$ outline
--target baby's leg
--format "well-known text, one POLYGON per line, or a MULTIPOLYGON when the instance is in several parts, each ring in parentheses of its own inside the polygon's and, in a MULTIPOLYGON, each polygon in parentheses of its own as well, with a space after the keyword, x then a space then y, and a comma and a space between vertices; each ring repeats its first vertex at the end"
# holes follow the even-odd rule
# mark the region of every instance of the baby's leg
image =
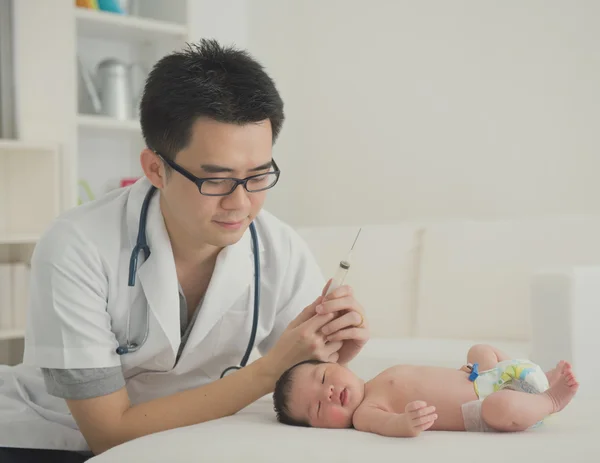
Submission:
POLYGON ((472 364, 479 363, 479 371, 483 371, 488 370, 496 366, 500 362, 511 358, 503 352, 490 345, 484 344, 476 344, 470 348, 467 357, 467 362, 472 364))
POLYGON ((543 393, 533 394, 505 389, 494 393, 485 398, 481 407, 481 415, 484 421, 491 427, 499 431, 513 432, 526 430, 549 415, 561 411, 571 400, 577 392, 579 385, 573 373, 570 365, 566 363, 561 375, 550 388, 543 393))

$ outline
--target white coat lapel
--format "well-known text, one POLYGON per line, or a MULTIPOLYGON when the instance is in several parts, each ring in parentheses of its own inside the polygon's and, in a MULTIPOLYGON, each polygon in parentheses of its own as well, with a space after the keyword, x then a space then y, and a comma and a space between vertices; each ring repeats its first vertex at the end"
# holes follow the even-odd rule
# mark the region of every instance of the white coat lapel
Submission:
MULTIPOLYGON (((146 231, 147 241, 151 252, 148 260, 144 261, 144 255, 141 251, 138 263, 137 278, 141 285, 150 310, 168 339, 174 360, 180 344, 180 320, 178 284, 175 264, 169 237, 164 222, 160 207, 159 197, 160 192, 156 191, 150 203, 148 210, 146 231)), ((143 190, 141 201, 136 200, 132 201, 130 218, 135 214, 135 223, 130 219, 130 238, 133 231, 132 246, 135 246, 138 231, 139 219, 143 198, 151 186, 149 182, 143 180, 142 185, 135 184, 134 188, 143 190)), ((158 333, 149 333, 149 342, 157 344, 151 340, 158 333)))
MULTIPOLYGON (((187 343, 184 353, 193 349, 203 340, 224 315, 249 289, 253 290, 254 274, 253 247, 249 228, 238 242, 223 249, 218 256, 213 274, 205 295, 203 303, 187 343)), ((263 249, 259 240, 259 253, 263 249)))

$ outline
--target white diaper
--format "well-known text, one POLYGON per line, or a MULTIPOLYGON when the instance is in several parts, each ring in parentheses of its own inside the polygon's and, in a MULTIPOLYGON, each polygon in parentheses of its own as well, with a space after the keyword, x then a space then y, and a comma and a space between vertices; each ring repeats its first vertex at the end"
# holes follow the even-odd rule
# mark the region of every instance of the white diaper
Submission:
POLYGON ((538 365, 526 359, 513 359, 500 362, 494 367, 489 370, 480 372, 474 381, 475 390, 481 401, 494 392, 504 389, 512 389, 518 391, 529 393, 541 393, 549 388, 548 380, 542 368, 538 365))
MULTIPOLYGON (((462 412, 466 431, 473 432, 495 432, 497 431, 486 424, 481 415, 481 409, 483 400, 494 392, 504 389, 511 389, 517 391, 529 393, 541 393, 548 389, 549 385, 546 375, 539 366, 525 359, 515 359, 500 362, 492 369, 471 375, 475 391, 480 400, 475 400, 462 405, 462 412)), ((534 424, 532 428, 538 427, 543 421, 534 424)))

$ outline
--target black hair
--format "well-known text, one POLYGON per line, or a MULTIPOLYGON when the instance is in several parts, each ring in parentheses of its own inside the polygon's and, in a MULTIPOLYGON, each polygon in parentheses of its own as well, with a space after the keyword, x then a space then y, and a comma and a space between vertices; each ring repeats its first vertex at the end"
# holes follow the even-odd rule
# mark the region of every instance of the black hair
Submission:
POLYGON ((293 418, 290 413, 289 406, 290 393, 293 381, 293 371, 298 367, 305 364, 319 365, 327 362, 311 359, 297 363, 284 372, 280 377, 276 383, 273 395, 274 409, 276 413, 278 421, 284 424, 303 427, 310 427, 309 423, 305 421, 293 418))
POLYGON ((284 119, 283 102, 272 79, 267 75, 262 66, 245 51, 219 45, 216 40, 202 39, 198 44, 189 44, 181 51, 174 52, 160 59, 153 67, 147 78, 140 104, 140 119, 143 136, 147 147, 159 153, 167 159, 174 160, 178 152, 185 148, 190 140, 192 127, 198 118, 205 117, 224 123, 245 124, 269 119, 271 123, 273 144, 279 135, 284 119))

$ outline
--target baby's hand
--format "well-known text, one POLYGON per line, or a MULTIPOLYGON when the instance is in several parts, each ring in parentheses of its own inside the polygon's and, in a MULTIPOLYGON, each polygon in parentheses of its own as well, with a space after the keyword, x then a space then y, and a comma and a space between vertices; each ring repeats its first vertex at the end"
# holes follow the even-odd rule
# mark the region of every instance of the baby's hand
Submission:
POLYGON ((435 413, 435 406, 427 406, 427 403, 423 401, 414 401, 407 404, 405 408, 405 415, 407 419, 409 430, 415 436, 430 428, 438 417, 435 413))

